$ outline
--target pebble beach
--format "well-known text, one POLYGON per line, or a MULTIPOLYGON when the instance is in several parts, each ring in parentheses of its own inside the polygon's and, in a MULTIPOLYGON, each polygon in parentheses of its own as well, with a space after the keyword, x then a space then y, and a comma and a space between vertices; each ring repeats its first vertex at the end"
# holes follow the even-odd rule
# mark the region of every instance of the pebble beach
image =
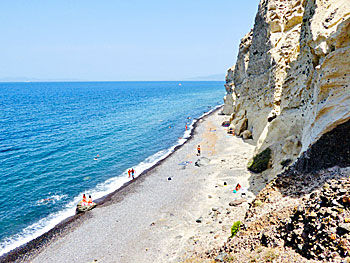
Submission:
POLYGON ((21 260, 33 262, 184 262, 194 253, 203 251, 213 246, 222 244, 230 235, 230 229, 234 221, 242 220, 248 207, 248 202, 254 199, 255 193, 264 186, 264 182, 256 182, 252 184, 251 175, 246 168, 248 160, 252 156, 254 147, 251 140, 244 141, 240 138, 227 134, 227 129, 220 124, 228 118, 221 115, 216 111, 199 121, 191 139, 166 159, 129 184, 107 198, 97 207, 74 220, 59 234, 53 236, 32 253, 28 253, 21 260), (238 182, 243 188, 235 194, 233 191, 238 182), (201 156, 197 155, 196 146, 201 144, 201 156))

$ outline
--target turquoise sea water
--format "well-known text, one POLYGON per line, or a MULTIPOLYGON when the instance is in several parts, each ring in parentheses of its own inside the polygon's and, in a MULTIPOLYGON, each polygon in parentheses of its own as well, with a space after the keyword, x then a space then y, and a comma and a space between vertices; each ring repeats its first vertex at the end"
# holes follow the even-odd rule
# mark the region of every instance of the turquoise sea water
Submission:
POLYGON ((191 127, 193 121, 222 103, 224 93, 223 82, 180 82, 151 82, 61 82, 59 83, 0 83, 0 206, 0 255, 42 234, 64 219, 74 214, 75 206, 84 193, 91 194, 94 199, 99 198, 115 190, 128 181, 126 170, 130 167, 135 167, 136 176, 170 153, 176 145, 184 143, 191 131, 184 132, 186 123, 191 127))

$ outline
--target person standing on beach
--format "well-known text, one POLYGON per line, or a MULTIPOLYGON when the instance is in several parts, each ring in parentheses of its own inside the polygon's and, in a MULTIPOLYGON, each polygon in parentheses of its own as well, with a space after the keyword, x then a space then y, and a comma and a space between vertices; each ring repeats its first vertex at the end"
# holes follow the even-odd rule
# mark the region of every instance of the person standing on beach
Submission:
POLYGON ((131 176, 131 169, 129 169, 128 172, 128 178, 132 177, 131 176))
POLYGON ((131 171, 132 179, 134 179, 134 175, 135 171, 132 167, 131 171))
POLYGON ((188 128, 187 124, 186 123, 185 128, 186 132, 188 128))
POLYGON ((197 153, 198 151, 197 156, 200 156, 201 150, 200 145, 198 145, 197 148, 197 153))

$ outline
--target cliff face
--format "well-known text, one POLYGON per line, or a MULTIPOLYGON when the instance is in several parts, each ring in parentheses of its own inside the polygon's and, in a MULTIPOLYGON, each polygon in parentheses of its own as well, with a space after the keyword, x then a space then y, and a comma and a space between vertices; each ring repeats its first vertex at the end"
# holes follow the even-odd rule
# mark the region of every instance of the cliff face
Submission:
POLYGON ((250 130, 257 145, 256 153, 268 147, 272 149, 273 154, 272 175, 282 170, 281 161, 288 159, 294 160, 325 134, 350 119, 350 0, 261 0, 253 29, 241 41, 238 57, 235 67, 228 70, 226 81, 227 95, 225 101, 224 114, 232 114, 231 125, 235 130, 236 135, 241 135, 244 130, 250 130))

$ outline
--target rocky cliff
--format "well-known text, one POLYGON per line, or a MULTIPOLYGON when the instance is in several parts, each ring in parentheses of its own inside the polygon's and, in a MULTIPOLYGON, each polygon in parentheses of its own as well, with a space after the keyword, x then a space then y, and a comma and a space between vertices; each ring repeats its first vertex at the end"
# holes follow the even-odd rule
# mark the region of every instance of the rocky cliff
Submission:
MULTIPOLYGON (((281 162, 288 160, 294 161, 304 153, 323 136, 341 124, 350 120, 350 0, 261 0, 253 29, 241 40, 236 65, 228 70, 226 78, 226 92, 224 113, 231 115, 231 126, 235 131, 236 135, 241 135, 246 130, 251 131, 256 147, 256 152, 260 152, 268 147, 272 150, 272 169, 268 174, 275 175, 283 169, 281 162)), ((341 135, 338 139, 341 145, 342 140, 341 135)))

